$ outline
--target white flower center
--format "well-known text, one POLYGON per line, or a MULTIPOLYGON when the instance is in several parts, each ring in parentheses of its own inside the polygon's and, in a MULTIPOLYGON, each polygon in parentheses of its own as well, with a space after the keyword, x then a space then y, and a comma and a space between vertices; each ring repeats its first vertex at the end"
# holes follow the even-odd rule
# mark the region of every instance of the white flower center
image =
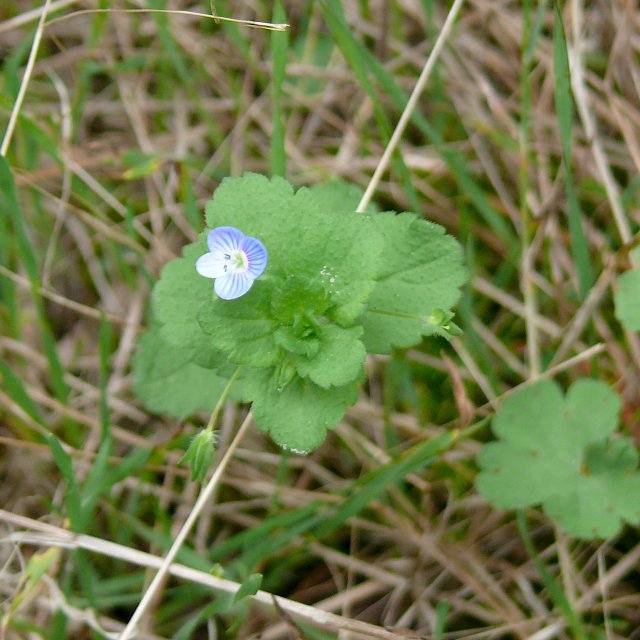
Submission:
POLYGON ((248 259, 246 254, 241 249, 236 249, 224 254, 224 264, 223 268, 226 273, 237 273, 246 271, 248 267, 248 259))

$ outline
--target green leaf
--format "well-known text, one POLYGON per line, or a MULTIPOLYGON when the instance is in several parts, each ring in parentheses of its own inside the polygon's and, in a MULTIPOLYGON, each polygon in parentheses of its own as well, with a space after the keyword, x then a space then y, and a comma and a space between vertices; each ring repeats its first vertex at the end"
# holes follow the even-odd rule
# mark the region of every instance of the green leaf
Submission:
MULTIPOLYGON (((318 446, 357 397, 357 381, 362 378, 367 346, 373 345, 382 351, 419 342, 423 335, 440 334, 448 337, 457 331, 450 310, 464 277, 459 244, 439 227, 409 214, 356 213, 361 194, 359 189, 339 183, 295 190, 284 178, 249 174, 223 180, 206 209, 207 224, 211 227, 232 226, 264 243, 269 256, 265 271, 244 296, 226 301, 216 296, 209 281, 195 271, 196 260, 208 251, 204 235, 164 268, 153 293, 153 308, 160 325, 158 338, 170 347, 183 350, 171 360, 180 363, 180 372, 188 363, 221 371, 233 364, 243 367, 233 391, 234 398, 252 403, 257 425, 284 448, 306 452, 318 446)), ((146 375, 152 382, 157 368, 155 361, 137 375, 143 400, 146 375)), ((156 375, 158 398, 150 398, 159 409, 167 402, 156 375)), ((203 374, 196 368, 192 376, 201 380, 203 374)))
MULTIPOLYGON (((640 269, 633 269, 624 273, 618 278, 616 289, 614 296, 615 308, 615 317, 628 329, 634 331, 640 331, 640 269)), ((635 258, 636 264, 640 264, 640 247, 635 250, 635 258)))
POLYGON ((288 325, 284 325, 277 328, 274 334, 275 342, 291 354, 295 354, 304 355, 310 357, 316 355, 320 347, 320 341, 317 337, 308 335, 305 327, 300 328, 288 325))
POLYGON ((192 360, 201 366, 212 367, 225 362, 225 358, 215 351, 209 338, 200 327, 197 318, 199 307, 211 301, 213 294, 212 281, 199 275, 195 269, 195 261, 208 251, 204 235, 197 242, 184 247, 182 257, 171 261, 162 270, 160 279, 155 285, 152 295, 152 304, 155 317, 160 322, 160 335, 164 342, 177 347, 181 347, 186 354, 183 361, 192 360))
POLYGON ((359 377, 366 357, 366 352, 363 344, 359 338, 362 334, 362 327, 354 327, 347 329, 334 325, 326 325, 320 329, 319 346, 317 353, 306 355, 293 355, 292 360, 300 376, 309 378, 318 385, 324 388, 345 385, 359 377))
POLYGON ((272 366, 281 361, 284 355, 283 349, 277 344, 274 333, 279 325, 270 316, 270 291, 263 281, 258 280, 246 295, 233 300, 211 299, 200 305, 196 318, 200 328, 208 337, 211 345, 227 354, 230 362, 258 367, 272 366))
POLYGON ((261 587, 263 579, 263 575, 259 573, 255 573, 249 575, 242 583, 238 589, 233 595, 233 604, 237 604, 246 598, 255 595, 261 587))
POLYGON ((556 383, 544 381, 522 390, 507 399, 494 419, 493 430, 500 440, 485 446, 477 459, 482 470, 477 479, 477 486, 481 494, 498 508, 519 508, 541 503, 546 513, 557 520, 567 532, 581 538, 590 539, 615 535, 624 520, 633 524, 640 522, 640 475, 637 471, 638 456, 632 443, 624 437, 612 438, 620 408, 620 399, 605 383, 585 378, 575 383, 564 398, 556 383))
POLYGON ((609 469, 615 468, 621 471, 632 471, 638 466, 638 454, 636 449, 626 440, 613 440, 607 441, 604 447, 599 443, 587 447, 585 451, 585 464, 587 469, 592 473, 596 474, 605 472, 609 469))
POLYGON ((445 234, 444 227, 419 219, 412 213, 395 214, 388 211, 371 217, 371 221, 385 239, 376 286, 368 301, 366 313, 361 317, 365 332, 364 340, 367 351, 377 353, 390 353, 392 347, 405 348, 419 343, 424 335, 432 332, 433 325, 431 317, 435 312, 445 315, 458 299, 460 286, 465 282, 466 274, 462 261, 461 247, 454 238, 445 234))
POLYGON ((330 317, 340 324, 351 324, 362 312, 366 299, 375 286, 374 278, 383 241, 369 217, 361 215, 349 215, 343 210, 332 210, 333 194, 325 200, 323 192, 302 188, 295 192, 288 182, 278 177, 268 178, 255 174, 247 173, 240 177, 224 179, 206 208, 207 225, 212 228, 228 225, 236 227, 246 234, 258 238, 268 250, 269 259, 263 278, 283 280, 292 275, 306 279, 309 288, 324 288, 331 301, 330 317))
POLYGON ((347 408, 358 400, 358 386, 355 382, 339 387, 324 389, 307 379, 296 376, 282 384, 278 369, 254 370, 252 385, 253 403, 252 410, 255 421, 260 430, 269 434, 272 439, 283 448, 299 453, 308 453, 322 444, 326 435, 326 430, 334 427, 345 414, 347 408))
POLYGON ((297 322, 301 323, 305 317, 321 316, 331 305, 328 291, 318 282, 309 282, 306 277, 296 274, 292 274, 274 283, 271 300, 271 312, 274 318, 278 319, 279 323, 284 326, 292 325, 297 322))
MULTIPOLYGON (((364 192, 359 186, 348 183, 339 181, 335 181, 327 183, 320 183, 309 187, 315 198, 319 199, 327 210, 331 210, 341 213, 350 213, 356 211, 364 192)), ((378 208, 374 202, 370 202, 363 213, 373 214, 378 212, 378 208)))
POLYGON ((13 593, 9 606, 5 608, 3 619, 3 626, 6 630, 18 625, 12 620, 10 623, 10 618, 16 613, 28 598, 33 596, 44 575, 50 570, 55 562, 59 561, 62 550, 59 548, 51 548, 44 551, 34 553, 29 559, 25 568, 24 573, 26 580, 23 577, 13 593))
POLYGON ((188 349, 168 343, 162 338, 161 333, 157 328, 152 328, 140 339, 139 348, 134 359, 134 391, 151 411, 166 413, 175 417, 185 417, 199 410, 212 410, 227 384, 227 380, 221 377, 213 370, 199 366, 192 361, 192 355, 188 349))

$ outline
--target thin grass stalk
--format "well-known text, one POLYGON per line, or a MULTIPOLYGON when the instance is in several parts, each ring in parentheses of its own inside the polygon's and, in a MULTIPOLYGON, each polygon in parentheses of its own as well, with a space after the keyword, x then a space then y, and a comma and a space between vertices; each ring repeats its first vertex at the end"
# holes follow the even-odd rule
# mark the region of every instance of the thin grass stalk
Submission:
POLYGON ((37 57, 38 52, 44 29, 46 17, 48 13, 51 2, 51 0, 45 0, 37 26, 29 56, 18 94, 12 110, 5 134, 0 149, 0 155, 6 157, 7 153, 25 96, 37 57))
POLYGON ((119 640, 129 640, 135 631, 138 624, 170 571, 171 566, 197 519, 205 506, 209 502, 237 448, 252 421, 252 416, 250 412, 241 425, 208 483, 202 491, 188 517, 176 537, 169 551, 125 628, 119 637, 119 640))
POLYGON ((363 212, 368 205, 379 184, 381 177, 388 167, 391 157, 401 138, 417 105, 418 100, 428 81, 432 71, 449 36, 456 18, 465 0, 456 0, 452 6, 430 54, 402 113, 391 137, 357 208, 357 212, 363 212))

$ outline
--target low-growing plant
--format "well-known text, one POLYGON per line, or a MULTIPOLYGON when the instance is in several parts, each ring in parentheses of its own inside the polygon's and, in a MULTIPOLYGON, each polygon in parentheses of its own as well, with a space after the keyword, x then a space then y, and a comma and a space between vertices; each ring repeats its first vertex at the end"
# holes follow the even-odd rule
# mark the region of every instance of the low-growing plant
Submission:
MULTIPOLYGON (((193 476, 203 478, 212 462, 215 445, 214 427, 219 408, 226 397, 250 404, 256 425, 284 449, 305 454, 317 448, 358 397, 358 387, 365 379, 364 365, 367 353, 382 354, 418 344, 426 335, 450 336, 459 332, 451 317, 465 276, 460 245, 440 227, 409 213, 358 211, 359 191, 340 182, 297 190, 284 179, 248 173, 240 177, 224 179, 206 209, 207 231, 164 268, 152 295, 153 327, 143 336, 135 362, 135 389, 150 409, 183 418, 201 409, 215 410, 206 428, 194 438, 183 460, 190 462, 193 476)), ((540 382, 508 397, 494 419, 492 428, 500 440, 485 446, 478 459, 482 471, 477 479, 479 491, 497 508, 521 508, 538 504, 568 532, 582 538, 607 537, 617 532, 623 522, 640 523, 640 474, 636 473, 637 453, 631 440, 613 437, 620 401, 606 384, 588 379, 576 382, 564 400, 555 382, 540 382)), ((619 316, 633 317, 635 270, 622 276, 616 301, 619 316)))
MULTIPOLYGON (((224 180, 207 206, 206 219, 209 231, 165 267, 152 293, 153 327, 142 339, 135 363, 135 389, 150 409, 184 417, 199 409, 212 409, 226 388, 233 399, 250 404, 256 424, 283 448, 304 454, 316 449, 358 397, 358 386, 364 379, 366 353, 388 354, 394 347, 411 347, 429 335, 449 335, 456 332, 451 313, 465 279, 461 247, 443 228, 408 213, 356 211, 360 193, 340 183, 296 190, 283 178, 249 174, 224 180)), ((213 447, 211 438, 196 438, 194 447, 213 447)))
POLYGON ((572 385, 565 398, 557 384, 550 381, 539 382, 515 393, 505 400, 493 421, 493 430, 499 440, 485 446, 477 459, 482 471, 477 478, 478 490, 497 508, 522 508, 542 504, 545 512, 559 523, 566 532, 587 539, 610 537, 618 532, 623 521, 634 524, 640 523, 640 474, 637 470, 638 454, 632 440, 615 434, 621 400, 606 384, 595 380, 581 379, 572 385))

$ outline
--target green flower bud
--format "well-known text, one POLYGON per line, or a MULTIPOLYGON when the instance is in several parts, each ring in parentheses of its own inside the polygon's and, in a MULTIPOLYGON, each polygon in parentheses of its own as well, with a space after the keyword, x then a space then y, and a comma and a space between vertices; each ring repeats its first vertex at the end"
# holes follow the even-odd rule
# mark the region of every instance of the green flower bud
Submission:
POLYGON ((211 430, 204 429, 193 438, 186 452, 180 460, 181 463, 188 462, 191 468, 191 480, 199 479, 203 480, 213 460, 216 444, 216 433, 211 430))

